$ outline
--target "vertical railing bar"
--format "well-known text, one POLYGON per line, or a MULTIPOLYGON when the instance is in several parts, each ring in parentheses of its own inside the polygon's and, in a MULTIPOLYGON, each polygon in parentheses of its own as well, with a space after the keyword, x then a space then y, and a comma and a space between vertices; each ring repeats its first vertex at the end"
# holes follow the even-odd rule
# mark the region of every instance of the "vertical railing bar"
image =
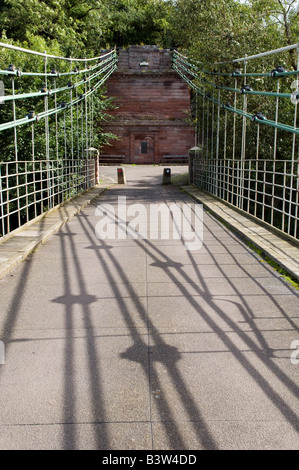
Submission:
POLYGON ((81 158, 84 158, 84 144, 85 140, 84 133, 84 117, 85 103, 85 99, 82 103, 81 116, 81 158), (84 104, 84 108, 83 110, 83 106, 84 104))
MULTIPOLYGON (((278 130, 276 126, 274 129, 274 135, 273 156, 273 162, 272 183, 272 188, 271 209, 271 217, 270 222, 272 226, 274 222, 275 198, 275 179, 276 167, 277 145, 277 134, 278 130)), ((275 120, 276 125, 278 122, 279 99, 277 95, 276 99, 275 120)), ((277 83, 277 94, 279 93, 280 87, 280 81, 278 78, 277 83)))
POLYGON ((215 109, 214 96, 214 92, 213 94, 212 111, 212 116, 211 133, 211 158, 215 159, 214 158, 214 117, 215 109))
POLYGON ((216 146, 216 158, 218 161, 219 157, 219 153, 220 137, 220 99, 221 93, 220 95, 220 90, 218 90, 218 102, 217 119, 217 129, 216 146))
POLYGON ((25 177, 26 199, 25 197, 26 205, 26 220, 28 223, 29 219, 29 199, 28 194, 29 196, 28 189, 28 162, 25 162, 25 177))
POLYGON ((203 122, 202 131, 202 139, 203 153, 204 155, 205 147, 205 86, 203 89, 202 106, 202 124, 203 122))
POLYGON ((36 195, 36 184, 35 165, 35 135, 34 124, 33 122, 31 126, 32 128, 31 137, 32 143, 31 141, 32 147, 32 155, 33 175, 33 197, 34 205, 33 203, 35 217, 37 217, 36 195))
MULTIPOLYGON (((276 126, 274 129, 274 139, 273 154, 273 158, 274 162, 276 160, 277 144, 277 134, 278 130, 276 126)), ((278 122, 279 101, 279 96, 277 96, 276 99, 275 119, 275 121, 276 125, 278 122)), ((280 87, 280 81, 278 78, 277 83, 277 94, 279 93, 280 87)))
POLYGON ((268 161, 264 160, 263 165, 263 187, 262 194, 263 198, 262 209, 262 219, 264 222, 265 206, 265 200, 266 182, 266 169, 267 171, 266 162, 268 161))
MULTIPOLYGON (((236 117, 237 117, 236 113, 233 113, 234 117, 233 115, 233 152, 232 156, 233 160, 235 159, 235 155, 236 137, 236 117)), ((236 110, 237 106, 237 94, 238 93, 234 92, 234 107, 236 110)), ((237 78, 235 78, 234 88, 237 89, 237 78)))
POLYGON ((66 161, 68 159, 67 148, 67 136, 66 119, 66 112, 65 109, 63 113, 64 117, 64 157, 66 161))
POLYGON ((226 154, 227 138, 227 111, 225 108, 225 118, 224 123, 225 121, 224 128, 224 135, 223 150, 224 148, 223 155, 223 159, 226 160, 226 154))
POLYGON ((241 203, 241 184, 242 178, 241 174, 242 166, 241 164, 242 160, 238 160, 238 169, 237 186, 237 207, 239 207, 240 209, 241 203))
POLYGON ((7 233, 11 232, 10 231, 10 201, 9 182, 9 163, 7 163, 6 166, 6 191, 7 195, 6 199, 7 211, 7 233))
POLYGON ((255 199, 254 214, 256 217, 257 213, 257 206, 258 188, 258 184, 259 166, 259 143, 260 129, 260 125, 258 122, 257 127, 257 135, 256 154, 256 170, 255 189, 255 199))
MULTIPOLYGON (((70 89, 70 113, 71 125, 70 123, 71 130, 70 128, 71 136, 71 158, 73 161, 74 157, 74 151, 73 132, 73 108, 72 104, 73 100, 73 86, 71 86, 70 89)), ((70 73, 72 70, 72 61, 70 57, 70 73)))
MULTIPOLYGON (((247 120, 245 116, 246 113, 247 115, 247 96, 245 92, 243 95, 243 111, 244 113, 242 125, 242 140, 241 159, 242 165, 241 163, 240 184, 240 189, 239 208, 243 208, 244 188, 244 165, 243 163, 246 157, 246 132, 247 120)), ((244 82, 244 86, 245 86, 247 82, 246 78, 247 68, 246 54, 245 53, 244 66, 244 75, 245 73, 244 82)))
MULTIPOLYGON (((59 114, 55 113, 55 136, 56 154, 56 159, 60 158, 59 157, 59 148, 58 129, 58 115, 59 114)), ((57 93, 54 92, 54 105, 56 109, 57 107, 57 93)), ((55 76, 54 81, 54 90, 56 90, 57 86, 57 81, 55 76)))
MULTIPOLYGON (((85 82, 85 96, 86 94, 85 101, 85 150, 85 155, 83 152, 83 154, 85 158, 88 154, 88 114, 88 101, 87 90, 88 92, 87 86, 87 82, 85 82)), ((87 62, 85 62, 85 70, 87 67, 87 62)), ((89 74, 88 72, 88 76, 89 78, 89 74)))
MULTIPOLYGON (((17 132, 17 128, 15 124, 14 128, 14 147, 15 151, 16 167, 16 171, 17 191, 17 197, 18 217, 18 222, 19 226, 21 225, 20 206, 20 196, 19 185, 19 181, 18 160, 18 149, 17 132)), ((13 117, 14 123, 16 123, 16 110, 15 89, 15 80, 13 76, 12 78, 12 91, 13 101, 12 99, 13 105, 13 117)))
POLYGON ((195 90, 195 147, 198 147, 199 145, 199 114, 198 105, 199 107, 198 99, 199 99, 197 90, 196 92, 195 90))
MULTIPOLYGON (((73 95, 73 90, 71 86, 70 95, 70 104, 71 102, 70 109, 70 124, 71 142, 71 160, 72 171, 76 176, 76 172, 74 170, 74 151, 73 132, 73 109, 72 105, 73 95)), ((72 70, 72 60, 70 63, 70 70, 72 70)))
POLYGON ((236 189, 236 179, 238 163, 238 160, 235 160, 233 163, 233 170, 232 175, 233 173, 232 184, 232 188, 231 203, 235 205, 237 205, 236 200, 237 202, 236 189))
MULTIPOLYGON (((58 115, 59 114, 55 113, 55 142, 56 158, 56 162, 58 162, 59 156, 59 147, 58 128, 58 115)), ((56 199, 57 203, 58 203, 62 202, 60 200, 59 187, 61 183, 60 177, 56 168, 55 172, 57 180, 58 189, 58 193, 56 199)), ((57 107, 57 97, 55 92, 54 94, 54 104, 55 110, 57 107)), ((56 90, 57 86, 56 76, 53 81, 54 85, 54 89, 56 90)), ((55 206, 55 200, 53 202, 55 206)), ((55 194, 53 197, 55 198, 55 194)))
POLYGON ((0 164, 0 197, 1 215, 1 220, 2 232, 2 236, 4 236, 6 234, 5 227, 4 208, 3 199, 3 192, 2 175, 2 164, 0 164))
POLYGON ((91 96, 91 114, 90 133, 90 145, 93 145, 94 139, 94 93, 92 93, 91 96))
MULTIPOLYGON (((295 211, 295 215, 294 232, 294 237, 297 238, 298 228, 298 214, 299 196, 299 163, 297 163, 297 167, 296 184, 296 192, 295 211)), ((299 153, 299 145, 298 147, 298 155, 299 153)), ((299 154, 298 156, 298 162, 299 160, 299 154)))
MULTIPOLYGON (((220 90, 218 90, 218 95, 217 114, 217 121, 216 140, 216 154, 217 168, 219 164, 219 147, 220 141, 219 143, 220 135, 220 90)), ((218 175, 218 170, 217 173, 218 175)))
POLYGON ((224 194, 224 200, 229 201, 229 193, 230 175, 228 166, 230 161, 231 160, 224 161, 223 159, 223 181, 224 191, 223 196, 224 194))
POLYGON ((281 230, 284 231, 285 221, 285 211, 286 193, 286 163, 284 160, 283 165, 283 193, 282 216, 282 223, 281 230))
MULTIPOLYGON (((51 178, 49 162, 50 158, 49 133, 49 127, 48 104, 48 95, 47 92, 44 98, 45 118, 45 135, 46 157, 46 171, 47 193, 47 204, 48 208, 52 208, 52 201, 51 178)), ((44 57, 44 61, 45 83, 45 87, 47 90, 48 85, 47 72, 48 60, 46 51, 44 51, 45 56, 44 57)))
POLYGON ((251 179, 251 160, 249 160, 248 163, 248 173, 247 190, 247 212, 250 213, 250 197, 251 179))
POLYGON ((77 128, 76 126, 77 132, 77 159, 81 158, 80 157, 80 147, 79 130, 79 110, 78 93, 78 89, 77 85, 78 79, 76 75, 76 111, 76 116, 77 128))
POLYGON ((206 114, 207 118, 206 127, 207 127, 206 132, 206 156, 207 158, 211 158, 211 155, 209 153, 209 100, 207 100, 207 109, 206 114))
MULTIPOLYGON (((294 231, 294 237, 298 238, 297 237, 298 227, 299 222, 298 219, 298 215, 299 195, 299 143, 298 146, 297 166, 296 183, 296 190, 295 188, 296 194, 295 214, 294 231)), ((297 50, 297 72, 299 69, 299 43, 298 41, 296 52, 297 50)), ((299 83, 298 74, 297 77, 297 90, 299 87, 299 83)), ((296 115, 297 113, 297 108, 298 104, 296 101, 295 105, 296 109, 296 115)), ((293 140, 293 145, 295 144, 293 140)), ((296 122, 294 125, 296 126, 296 122)), ((294 154, 294 158, 295 160, 295 156, 294 154)))
MULTIPOLYGON (((291 228, 291 212, 292 208, 293 188, 294 174, 295 158, 296 136, 295 132, 293 134, 292 149, 291 166, 290 187, 289 208, 288 221, 289 219, 288 225, 288 229, 287 233, 290 234, 291 228)), ((297 119, 297 106, 298 108, 297 100, 295 100, 294 105, 294 117, 293 121, 294 125, 294 129, 296 129, 297 119)), ((299 70, 299 44, 298 42, 297 49, 297 70, 299 70)), ((298 78, 297 80, 297 85, 298 83, 298 78)))
POLYGON ((44 161, 40 161, 40 171, 41 191, 41 195, 40 193, 41 199, 41 213, 45 212, 44 211, 44 196, 43 198, 44 190, 43 186, 44 178, 44 174, 43 165, 44 161))

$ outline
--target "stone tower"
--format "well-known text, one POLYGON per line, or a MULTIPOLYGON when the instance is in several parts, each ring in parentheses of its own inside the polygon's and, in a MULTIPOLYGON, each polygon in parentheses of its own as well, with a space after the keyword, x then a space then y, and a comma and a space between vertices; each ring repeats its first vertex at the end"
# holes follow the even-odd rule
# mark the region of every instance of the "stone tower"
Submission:
POLYGON ((118 68, 107 81, 107 91, 108 97, 116 97, 114 103, 117 108, 110 112, 113 119, 102 128, 119 136, 119 141, 111 141, 111 145, 102 149, 101 161, 143 164, 148 163, 166 163, 187 162, 188 150, 194 146, 194 128, 187 122, 190 115, 190 92, 187 85, 171 67, 171 54, 169 50, 161 50, 156 46, 131 46, 127 49, 119 50, 118 68))

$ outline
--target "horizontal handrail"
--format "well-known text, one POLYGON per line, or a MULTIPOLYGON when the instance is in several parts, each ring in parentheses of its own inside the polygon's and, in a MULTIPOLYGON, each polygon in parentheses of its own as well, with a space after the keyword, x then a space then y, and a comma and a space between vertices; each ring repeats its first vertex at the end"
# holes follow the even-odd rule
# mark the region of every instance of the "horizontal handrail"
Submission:
POLYGON ((44 53, 24 48, 1 42, 0 43, 0 47, 1 47, 16 51, 21 52, 28 54, 39 56, 46 58, 61 60, 69 62, 86 62, 98 60, 108 56, 113 52, 116 50, 114 48, 114 50, 99 56, 91 58, 73 58, 69 57, 69 58, 61 56, 57 56, 49 54, 45 51, 44 53))

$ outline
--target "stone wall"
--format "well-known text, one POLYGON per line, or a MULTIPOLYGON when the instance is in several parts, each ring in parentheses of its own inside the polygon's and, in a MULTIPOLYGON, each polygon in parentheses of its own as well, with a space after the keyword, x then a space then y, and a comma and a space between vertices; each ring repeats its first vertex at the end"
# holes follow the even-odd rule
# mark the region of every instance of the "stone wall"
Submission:
POLYGON ((187 85, 171 68, 171 52, 166 50, 161 51, 155 46, 134 46, 126 50, 120 50, 118 69, 107 81, 107 93, 109 97, 115 97, 114 104, 117 108, 110 112, 113 119, 102 130, 112 132, 118 136, 120 140, 111 142, 112 146, 106 146, 102 151, 103 157, 121 155, 126 163, 160 163, 168 156, 175 161, 174 157, 187 156, 189 148, 194 147, 194 130, 187 121, 190 116, 190 92, 187 85), (140 64, 148 63, 145 70, 140 64))

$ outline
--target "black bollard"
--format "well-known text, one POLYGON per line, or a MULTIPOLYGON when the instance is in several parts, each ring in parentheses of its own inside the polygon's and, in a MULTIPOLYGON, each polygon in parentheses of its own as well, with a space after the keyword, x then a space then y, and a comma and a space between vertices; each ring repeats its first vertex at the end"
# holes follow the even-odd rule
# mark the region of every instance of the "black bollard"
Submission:
POLYGON ((163 185, 166 184, 171 184, 171 169, 169 168, 165 168, 163 174, 163 179, 162 183, 163 185))

